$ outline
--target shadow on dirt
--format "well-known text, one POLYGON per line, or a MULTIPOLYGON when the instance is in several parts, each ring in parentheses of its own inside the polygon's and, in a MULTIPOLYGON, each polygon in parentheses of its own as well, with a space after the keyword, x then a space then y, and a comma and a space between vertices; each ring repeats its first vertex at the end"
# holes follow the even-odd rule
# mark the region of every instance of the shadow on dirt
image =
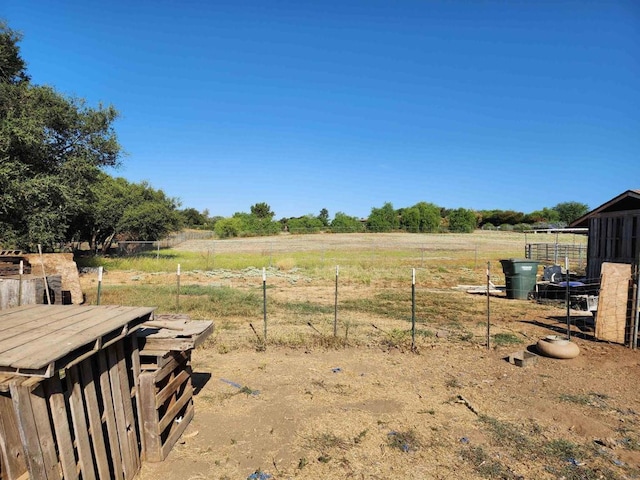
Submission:
MULTIPOLYGON (((583 317, 572 316, 569 321, 573 327, 571 332, 571 336, 585 340, 592 341, 596 341, 594 334, 594 322, 592 317, 583 316, 583 317), (575 328, 579 329, 576 333, 575 328)), ((545 323, 537 320, 523 320, 523 323, 533 325, 550 330, 553 334, 566 335, 567 329, 566 320, 566 316, 549 316, 548 320, 553 320, 558 323, 556 324, 545 323)))
POLYGON ((211 374, 207 372, 192 372, 192 384, 194 389, 193 394, 197 396, 211 378, 211 374))

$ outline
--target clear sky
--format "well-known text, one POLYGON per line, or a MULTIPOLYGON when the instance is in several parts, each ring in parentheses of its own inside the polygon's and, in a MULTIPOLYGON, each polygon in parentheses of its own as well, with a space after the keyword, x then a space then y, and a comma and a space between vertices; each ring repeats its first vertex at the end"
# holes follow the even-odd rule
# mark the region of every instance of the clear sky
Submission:
POLYGON ((594 208, 626 190, 640 187, 640 7, 638 0, 581 1, 279 0, 218 1, 122 0, 8 1, 0 2, 0 16, 25 36, 20 45, 34 83, 51 85, 64 93, 86 98, 90 104, 113 104, 122 114, 115 127, 127 155, 114 175, 136 182, 146 180, 187 206, 225 217, 267 201, 278 218, 318 213, 323 208, 360 217, 390 201, 396 209, 427 200, 447 208, 512 209, 527 213, 565 201, 580 201, 594 208))

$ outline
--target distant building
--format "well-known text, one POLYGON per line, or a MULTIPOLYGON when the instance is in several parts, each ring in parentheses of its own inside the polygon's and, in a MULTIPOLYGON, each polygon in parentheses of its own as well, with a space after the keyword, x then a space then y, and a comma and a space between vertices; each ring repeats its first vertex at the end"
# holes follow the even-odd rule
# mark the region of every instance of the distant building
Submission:
POLYGON ((640 190, 628 190, 586 214, 572 223, 570 227, 575 228, 588 226, 587 279, 600 279, 601 263, 608 262, 633 264, 639 261, 640 255, 640 190))

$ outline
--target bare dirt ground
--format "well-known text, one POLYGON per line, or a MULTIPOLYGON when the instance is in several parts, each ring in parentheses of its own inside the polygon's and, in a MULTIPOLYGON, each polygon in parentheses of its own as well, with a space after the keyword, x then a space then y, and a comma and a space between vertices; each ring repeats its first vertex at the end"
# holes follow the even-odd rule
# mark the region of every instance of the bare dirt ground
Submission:
MULTIPOLYGON (((164 463, 145 463, 139 477, 143 480, 174 479, 180 480, 269 478, 276 479, 417 479, 544 478, 555 479, 640 478, 640 401, 637 394, 639 354, 622 346, 593 341, 591 320, 574 312, 573 339, 582 353, 572 361, 539 357, 535 365, 520 369, 504 359, 516 350, 533 349, 538 338, 563 332, 563 309, 527 301, 493 298, 492 332, 510 332, 522 340, 522 344, 486 348, 482 342, 485 298, 443 288, 425 290, 419 301, 436 304, 442 300, 471 305, 459 319, 474 338, 459 338, 454 327, 449 329, 434 322, 435 335, 419 339, 417 352, 408 349, 406 343, 387 341, 384 333, 407 324, 373 314, 352 314, 354 343, 333 348, 313 339, 296 345, 278 342, 261 351, 235 329, 223 328, 193 355, 196 416, 164 463)), ((282 301, 321 298, 331 301, 331 284, 312 281, 292 282, 283 277, 270 294, 282 301)), ((347 298, 368 297, 377 289, 376 281, 366 286, 352 284, 340 293, 347 298)), ((229 285, 240 287, 255 279, 228 277, 229 285)), ((275 319, 272 329, 290 327, 288 318, 275 319)), ((218 327, 238 321, 246 323, 246 319, 215 319, 218 327)), ((205 250, 209 247, 201 243, 184 248, 205 250)))

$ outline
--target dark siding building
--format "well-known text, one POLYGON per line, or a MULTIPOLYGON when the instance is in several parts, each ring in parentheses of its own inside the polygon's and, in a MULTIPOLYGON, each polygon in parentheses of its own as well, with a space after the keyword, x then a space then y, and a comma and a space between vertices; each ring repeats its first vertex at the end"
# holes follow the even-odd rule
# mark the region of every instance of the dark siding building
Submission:
POLYGON ((596 280, 600 278, 601 266, 603 262, 624 263, 633 264, 638 262, 640 254, 640 190, 628 190, 586 214, 572 223, 570 227, 588 227, 587 279, 596 280))

